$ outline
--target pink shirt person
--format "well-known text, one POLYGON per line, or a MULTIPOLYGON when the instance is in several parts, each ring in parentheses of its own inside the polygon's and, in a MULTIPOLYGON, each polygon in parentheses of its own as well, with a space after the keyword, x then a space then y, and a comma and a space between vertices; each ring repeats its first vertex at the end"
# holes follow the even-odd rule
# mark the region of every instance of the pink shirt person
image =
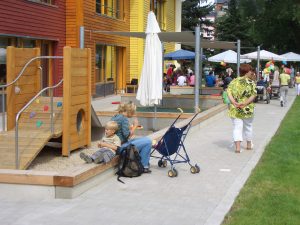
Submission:
POLYGON ((194 86, 195 84, 195 76, 196 75, 192 74, 189 79, 189 84, 190 86, 194 86))

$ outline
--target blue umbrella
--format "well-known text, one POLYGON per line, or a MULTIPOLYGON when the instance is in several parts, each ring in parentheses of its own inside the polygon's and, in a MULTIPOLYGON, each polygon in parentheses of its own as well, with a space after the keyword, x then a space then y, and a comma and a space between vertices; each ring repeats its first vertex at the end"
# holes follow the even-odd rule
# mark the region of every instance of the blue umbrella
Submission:
POLYGON ((195 53, 187 50, 183 50, 182 49, 172 52, 169 53, 164 56, 164 59, 167 60, 173 60, 190 59, 195 59, 195 53))
MULTIPOLYGON (((180 60, 191 59, 195 59, 195 52, 179 49, 181 50, 179 50, 172 52, 169 53, 164 55, 164 59, 167 60, 180 60)), ((203 59, 205 59, 205 57, 203 54, 203 59)))

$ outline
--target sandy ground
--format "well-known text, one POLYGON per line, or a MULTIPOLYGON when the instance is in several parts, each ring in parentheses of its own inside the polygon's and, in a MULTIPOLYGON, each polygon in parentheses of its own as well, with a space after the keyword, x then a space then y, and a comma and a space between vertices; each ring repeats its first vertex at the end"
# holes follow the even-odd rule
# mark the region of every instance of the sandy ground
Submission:
POLYGON ((32 163, 28 169, 28 170, 49 171, 53 171, 60 172, 72 169, 76 167, 81 166, 86 163, 79 156, 80 152, 84 152, 90 154, 94 153, 97 149, 97 145, 98 141, 93 141, 90 148, 82 148, 71 152, 71 153, 70 157, 63 157, 61 154, 61 148, 46 147, 42 150, 38 156, 32 163))

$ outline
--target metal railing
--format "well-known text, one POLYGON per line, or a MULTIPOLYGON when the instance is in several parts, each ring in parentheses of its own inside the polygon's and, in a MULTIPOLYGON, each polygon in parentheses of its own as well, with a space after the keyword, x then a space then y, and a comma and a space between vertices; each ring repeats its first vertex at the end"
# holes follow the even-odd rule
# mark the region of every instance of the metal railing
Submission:
POLYGON ((8 86, 12 85, 18 81, 18 80, 22 75, 29 64, 35 60, 40 59, 63 59, 63 56, 39 56, 31 59, 26 63, 16 78, 10 83, 4 85, 0 85, 0 89, 2 90, 2 124, 2 131, 5 131, 5 88, 10 87, 8 86))
POLYGON ((19 125, 18 123, 20 115, 29 107, 31 103, 37 99, 42 93, 48 90, 50 91, 51 103, 50 102, 51 106, 50 125, 50 131, 52 135, 54 133, 53 114, 53 89, 57 88, 59 86, 63 83, 63 78, 60 82, 53 86, 44 88, 29 101, 21 110, 17 113, 15 123, 15 155, 16 165, 16 169, 19 169, 19 163, 20 159, 19 154, 19 146, 18 139, 19 125))

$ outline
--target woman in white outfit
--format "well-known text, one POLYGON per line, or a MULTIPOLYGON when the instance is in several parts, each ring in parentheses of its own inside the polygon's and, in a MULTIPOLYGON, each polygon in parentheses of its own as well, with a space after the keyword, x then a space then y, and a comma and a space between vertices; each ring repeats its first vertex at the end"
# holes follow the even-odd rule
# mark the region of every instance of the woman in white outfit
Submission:
POLYGON ((252 125, 254 114, 254 105, 253 100, 255 99, 257 91, 256 90, 256 84, 255 82, 256 78, 255 73, 251 65, 247 64, 242 64, 240 67, 240 76, 232 81, 229 85, 227 89, 228 96, 231 103, 230 103, 228 115, 232 119, 233 125, 233 137, 235 145, 235 152, 240 154, 241 150, 241 142, 243 141, 243 137, 245 137, 247 144, 247 149, 249 150, 253 148, 252 137, 252 125))

